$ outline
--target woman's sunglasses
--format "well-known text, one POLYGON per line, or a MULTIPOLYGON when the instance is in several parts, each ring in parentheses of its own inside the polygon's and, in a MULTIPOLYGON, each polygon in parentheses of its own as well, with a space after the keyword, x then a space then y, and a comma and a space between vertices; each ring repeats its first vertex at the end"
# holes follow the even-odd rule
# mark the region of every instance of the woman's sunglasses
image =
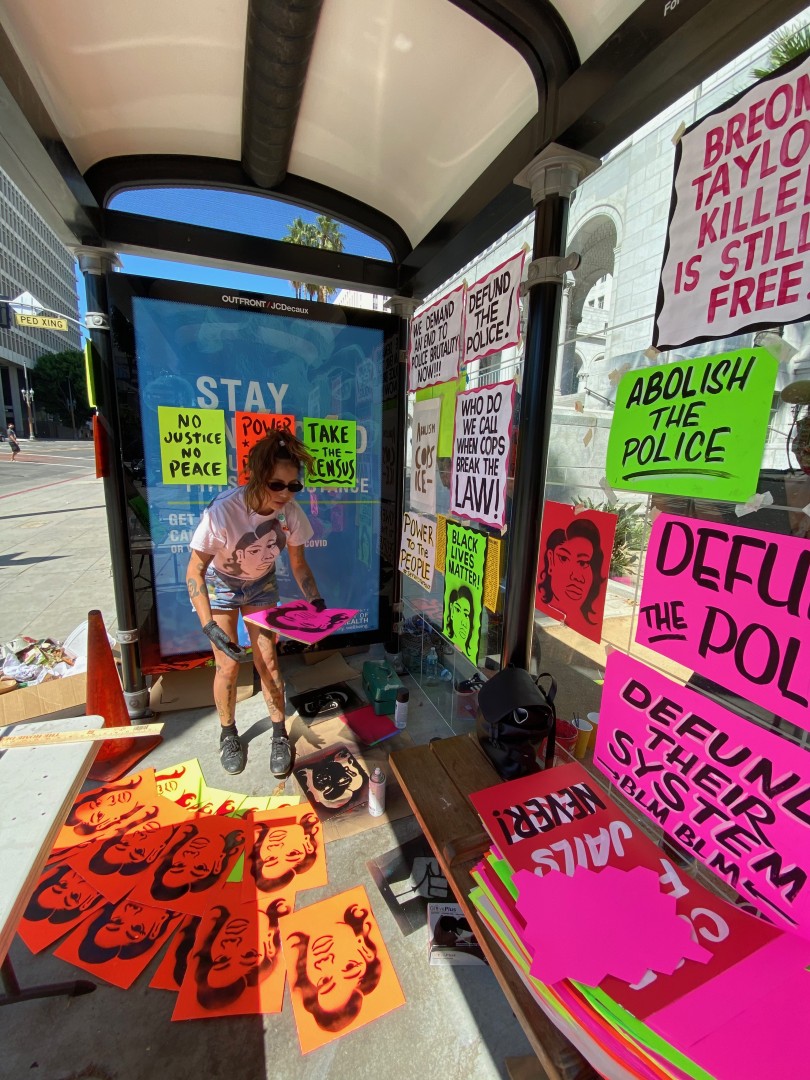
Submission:
POLYGON ((304 484, 299 481, 294 481, 287 483, 277 480, 267 482, 266 486, 272 491, 279 492, 286 490, 292 493, 297 493, 303 490, 304 484))

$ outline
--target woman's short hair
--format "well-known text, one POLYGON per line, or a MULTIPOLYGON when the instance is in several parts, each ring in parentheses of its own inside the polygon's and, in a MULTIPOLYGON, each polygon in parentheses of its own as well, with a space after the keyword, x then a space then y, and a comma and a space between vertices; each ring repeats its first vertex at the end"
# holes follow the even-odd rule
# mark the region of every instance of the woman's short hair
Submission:
POLYGON ((270 880, 264 878, 261 855, 261 848, 265 838, 270 831, 278 826, 271 822, 254 822, 254 842, 247 857, 250 872, 258 889, 263 892, 273 892, 285 887, 293 882, 296 875, 304 873, 311 868, 317 857, 318 851, 316 835, 321 824, 316 814, 308 813, 299 818, 299 822, 311 844, 313 850, 305 853, 303 858, 297 866, 287 870, 277 878, 270 880))
POLYGON ((300 469, 313 470, 314 459, 304 443, 292 433, 276 429, 270 432, 253 446, 249 452, 246 467, 248 479, 244 489, 245 504, 248 509, 258 512, 264 503, 266 495, 265 485, 270 481, 278 463, 290 464, 300 469))
POLYGON ((380 981, 382 968, 376 946, 368 934, 367 927, 368 910, 352 904, 344 910, 343 920, 357 936, 362 936, 366 948, 373 954, 367 965, 366 970, 345 1006, 338 1010, 327 1010, 319 1002, 316 988, 311 982, 307 973, 307 958, 310 936, 301 932, 292 933, 288 939, 296 951, 294 989, 300 989, 304 1007, 313 1017, 320 1028, 332 1032, 340 1031, 353 1022, 360 1012, 364 998, 376 988, 380 981))

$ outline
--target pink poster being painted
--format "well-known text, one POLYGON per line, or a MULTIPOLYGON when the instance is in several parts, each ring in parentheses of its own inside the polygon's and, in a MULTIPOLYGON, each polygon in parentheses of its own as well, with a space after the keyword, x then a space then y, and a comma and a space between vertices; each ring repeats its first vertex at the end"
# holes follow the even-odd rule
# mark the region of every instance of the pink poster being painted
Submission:
POLYGON ((269 630, 296 641, 308 644, 317 643, 347 624, 357 613, 357 609, 320 609, 305 600, 291 602, 244 616, 246 622, 252 623, 264 630, 269 630))
POLYGON ((451 477, 451 514, 498 528, 505 526, 507 471, 516 385, 513 380, 461 392, 457 395, 451 477))
POLYGON ((616 515, 594 510, 577 511, 575 506, 553 502, 546 502, 543 515, 535 603, 536 608, 593 641, 600 643, 608 575, 617 519, 616 515))
POLYGON ((747 898, 774 923, 810 938, 810 885, 807 879, 810 866, 810 756, 807 751, 745 720, 616 650, 608 657, 594 762, 637 807, 712 871, 747 898))
POLYGON ((810 726, 810 541, 663 514, 653 524, 645 566, 636 641, 706 676, 727 689, 808 731, 810 726))

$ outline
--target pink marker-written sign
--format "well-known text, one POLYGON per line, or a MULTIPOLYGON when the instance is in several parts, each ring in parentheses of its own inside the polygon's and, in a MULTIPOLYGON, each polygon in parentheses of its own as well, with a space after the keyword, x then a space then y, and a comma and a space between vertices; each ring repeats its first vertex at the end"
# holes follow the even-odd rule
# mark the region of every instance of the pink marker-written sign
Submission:
POLYGON ((712 679, 727 689, 810 731, 810 542, 801 539, 662 514, 653 523, 645 566, 636 641, 712 679))
POLYGON ((608 657, 594 762, 636 806, 719 877, 745 896, 774 923, 810 938, 810 756, 807 751, 745 720, 616 650, 608 657))

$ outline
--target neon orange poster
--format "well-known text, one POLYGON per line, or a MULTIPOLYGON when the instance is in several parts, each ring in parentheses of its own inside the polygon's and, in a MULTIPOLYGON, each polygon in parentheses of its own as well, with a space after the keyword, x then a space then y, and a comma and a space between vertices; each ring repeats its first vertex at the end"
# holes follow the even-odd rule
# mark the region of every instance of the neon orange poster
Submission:
POLYGON ((104 903, 104 899, 94 887, 80 876, 67 862, 47 866, 39 880, 17 929, 18 934, 31 952, 38 953, 78 926, 104 903))
POLYGON ((128 989, 143 970, 177 924, 179 917, 166 910, 140 904, 127 897, 115 904, 106 904, 63 942, 54 955, 90 972, 95 976, 124 989, 128 989))
POLYGON ((366 1024, 403 1004, 405 1000, 364 888, 360 886, 313 905, 282 919, 281 932, 285 964, 290 982, 294 1012, 302 1053, 306 1053, 366 1024))
POLYGON ((100 839, 131 826, 155 819, 158 815, 154 770, 146 769, 139 773, 81 794, 77 797, 65 823, 54 844, 55 851, 83 843, 90 839, 100 839))
POLYGON ((307 804, 252 814, 252 834, 248 838, 243 879, 243 894, 246 899, 259 895, 272 896, 293 894, 301 890, 324 886, 328 882, 324 841, 320 821, 307 804))
POLYGON ((185 916, 179 924, 149 984, 150 988, 167 990, 175 993, 179 991, 187 969, 189 957, 194 944, 197 929, 200 923, 200 916, 185 916))
POLYGON ((548 501, 544 506, 535 602, 536 608, 593 641, 600 642, 608 577, 617 519, 616 515, 596 510, 577 511, 574 506, 548 501))
POLYGON ((189 915, 202 915, 224 884, 233 866, 243 851, 247 827, 243 822, 225 817, 202 817, 178 826, 168 846, 150 870, 137 878, 131 896, 140 903, 159 906, 189 915))
POLYGON ((120 900, 132 890, 138 876, 150 870, 167 849, 178 825, 161 826, 157 821, 152 820, 79 848, 73 849, 66 854, 65 861, 109 901, 120 900))
POLYGON ((172 1019, 181 1020, 230 1015, 250 1015, 281 1012, 285 977, 278 926, 280 918, 292 911, 293 898, 281 896, 244 901, 239 885, 233 884, 225 887, 218 895, 217 902, 207 909, 200 922, 172 1019))

